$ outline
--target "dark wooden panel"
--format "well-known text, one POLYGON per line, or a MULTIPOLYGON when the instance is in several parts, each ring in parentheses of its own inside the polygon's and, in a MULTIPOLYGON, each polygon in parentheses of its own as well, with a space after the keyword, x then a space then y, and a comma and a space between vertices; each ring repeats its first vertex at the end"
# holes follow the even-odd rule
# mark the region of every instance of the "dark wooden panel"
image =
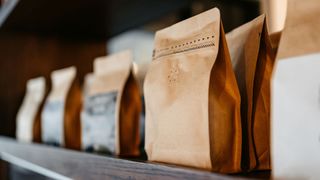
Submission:
POLYGON ((198 179, 230 179, 239 178, 239 176, 224 175, 203 171, 180 167, 140 162, 95 155, 45 146, 43 145, 31 144, 21 144, 17 143, 11 139, 0 137, 0 152, 5 153, 34 164, 55 172, 61 175, 76 179, 187 179, 191 180, 198 179))
POLYGON ((223 23, 225 32, 228 32, 237 27, 259 16, 260 12, 260 0, 214 0, 216 1, 210 0, 197 0, 193 2, 196 2, 202 4, 202 7, 200 12, 195 12, 198 13, 215 7, 219 8, 221 14, 221 18, 223 23))
POLYGON ((0 134, 10 136, 14 136, 15 132, 15 117, 25 92, 25 88, 27 80, 38 76, 45 76, 48 80, 50 74, 53 70, 73 65, 75 65, 78 69, 80 79, 88 72, 92 71, 92 62, 95 57, 105 55, 106 53, 106 43, 102 41, 79 40, 75 39, 62 39, 54 37, 45 37, 35 36, 28 34, 2 33, 0 35, 0 118, 0 134))
POLYGON ((0 23, 3 19, 3 23, 0 28, 0 31, 13 31, 34 32, 38 34, 46 34, 69 37, 86 38, 107 38, 113 36, 131 28, 143 25, 148 22, 172 12, 178 11, 190 6, 191 0, 105 0, 34 0, 12 0, 15 5, 13 9, 7 8, 9 13, 0 12, 0 23))

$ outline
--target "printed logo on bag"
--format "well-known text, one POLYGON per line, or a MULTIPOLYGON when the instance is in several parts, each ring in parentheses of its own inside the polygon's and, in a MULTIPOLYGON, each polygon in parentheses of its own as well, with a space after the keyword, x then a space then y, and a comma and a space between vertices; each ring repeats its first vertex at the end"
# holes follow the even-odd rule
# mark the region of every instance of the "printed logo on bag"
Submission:
POLYGON ((94 116, 95 115, 108 115, 106 114, 112 115, 112 119, 115 112, 115 107, 117 95, 117 92, 111 92, 113 93, 102 94, 96 95, 88 98, 87 101, 86 107, 85 111, 90 115, 94 116))
POLYGON ((64 136, 63 123, 64 125, 63 119, 65 106, 64 102, 60 101, 48 101, 45 106, 46 108, 42 115, 43 120, 44 118, 44 123, 42 123, 44 133, 43 135, 43 139, 46 143, 51 144, 62 145, 64 142, 64 136))
POLYGON ((176 82, 178 79, 179 74, 180 70, 179 69, 179 65, 177 64, 173 64, 175 65, 172 65, 169 73, 168 78, 170 84, 176 83, 176 82))
POLYGON ((117 92, 111 92, 109 93, 102 94, 91 96, 92 97, 87 97, 85 105, 85 109, 82 115, 83 130, 82 134, 83 140, 83 148, 89 151, 92 150, 104 152, 114 153, 115 149, 115 110, 116 106, 117 92))

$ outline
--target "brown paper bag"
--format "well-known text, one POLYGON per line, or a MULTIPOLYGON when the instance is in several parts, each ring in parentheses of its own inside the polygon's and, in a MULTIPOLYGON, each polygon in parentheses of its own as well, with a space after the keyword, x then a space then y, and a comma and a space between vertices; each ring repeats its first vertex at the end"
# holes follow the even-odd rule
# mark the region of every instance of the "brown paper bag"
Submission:
POLYGON ((17 121, 16 136, 18 140, 28 142, 41 142, 41 125, 40 116, 43 105, 44 100, 46 93, 46 83, 44 77, 37 77, 39 78, 30 79, 27 83, 26 95, 25 96, 22 104, 17 115, 17 121))
MULTIPOLYGON (((41 131, 41 114, 44 107, 45 101, 45 97, 47 97, 49 92, 49 88, 45 88, 45 93, 44 98, 43 98, 38 110, 36 114, 34 123, 33 128, 33 142, 41 143, 42 141, 41 136, 42 132, 41 131)), ((47 82, 45 86, 49 85, 47 84, 47 82)))
POLYGON ((154 56, 146 77, 144 87, 146 106, 146 140, 145 147, 149 160, 195 167, 225 173, 239 172, 241 160, 241 141, 240 96, 235 77, 233 72, 219 10, 215 8, 159 31, 156 34, 154 56))
POLYGON ((319 166, 320 168, 320 133, 319 129, 320 125, 320 83, 319 79, 320 75, 320 36, 319 32, 320 28, 320 1, 316 0, 288 0, 287 16, 284 28, 282 33, 272 79, 271 99, 272 105, 271 113, 272 113, 271 133, 272 153, 272 174, 274 179, 319 179, 320 175, 319 166))
POLYGON ((92 149, 96 151, 107 151, 114 154, 122 156, 139 156, 139 121, 141 106, 140 91, 136 80, 132 72, 132 56, 131 51, 124 51, 119 53, 104 57, 97 58, 94 62, 94 73, 89 86, 87 88, 87 96, 85 99, 84 108, 82 112, 82 145, 83 149, 92 149))
POLYGON ((67 148, 75 149, 79 150, 81 146, 80 121, 81 99, 81 92, 79 82, 76 76, 76 68, 74 67, 67 68, 55 71, 51 73, 52 88, 45 103, 44 108, 41 115, 42 123, 41 122, 42 130, 42 139, 45 143, 64 146, 67 148))
POLYGON ((241 113, 243 133, 243 157, 242 165, 244 169, 249 170, 256 169, 265 170, 270 169, 270 80, 274 59, 275 57, 268 34, 264 15, 262 15, 257 18, 239 27, 227 34, 227 40, 230 53, 231 59, 236 76, 241 96, 241 113))
POLYGON ((269 38, 270 36, 270 40, 273 52, 275 53, 273 54, 277 54, 278 49, 281 36, 282 32, 283 31, 278 31, 280 32, 275 32, 271 34, 270 34, 269 38))
POLYGON ((139 148, 140 148, 141 157, 146 157, 146 153, 144 147, 145 143, 144 138, 145 140, 145 105, 143 89, 144 81, 148 68, 150 63, 143 63, 139 64, 137 63, 133 63, 133 73, 134 75, 137 79, 139 85, 141 101, 141 105, 142 109, 140 113, 140 144, 139 148))
POLYGON ((314 53, 318 53, 320 50, 320 39, 318 33, 320 28, 319 21, 319 7, 320 5, 318 0, 308 0, 304 1, 294 0, 289 0, 287 8, 287 17, 284 28, 282 33, 277 56, 277 59, 284 59, 290 57, 297 56, 314 53))

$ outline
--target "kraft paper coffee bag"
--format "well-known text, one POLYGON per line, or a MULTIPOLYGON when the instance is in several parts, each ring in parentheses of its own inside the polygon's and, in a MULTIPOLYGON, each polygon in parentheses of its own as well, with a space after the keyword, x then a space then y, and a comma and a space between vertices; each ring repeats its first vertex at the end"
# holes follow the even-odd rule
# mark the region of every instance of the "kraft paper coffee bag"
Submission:
POLYGON ((241 168, 241 141, 240 96, 235 76, 233 72, 219 10, 215 8, 157 32, 155 38, 155 48, 153 58, 146 77, 144 87, 146 107, 146 140, 145 147, 149 160, 195 167, 225 173, 239 172, 241 168))
POLYGON ((42 123, 42 139, 45 143, 50 144, 64 146, 64 147, 79 150, 81 147, 81 141, 80 122, 81 100, 81 92, 80 88, 79 83, 76 76, 76 67, 70 67, 63 69, 57 70, 51 73, 52 88, 47 98, 41 115, 42 123))
MULTIPOLYGON (((144 82, 143 84, 148 68, 150 63, 143 63, 139 64, 137 63, 133 63, 133 73, 137 80, 139 85, 141 101, 142 103, 141 107, 142 107, 140 114, 140 146, 139 144, 140 152, 140 157, 141 155, 144 159, 146 157, 145 148, 144 150, 145 140, 144 142, 145 136, 145 108, 143 88, 144 82)), ((151 57, 150 55, 150 59, 151 61, 151 57)))
POLYGON ((227 34, 227 41, 230 53, 232 63, 236 76, 241 96, 241 114, 243 135, 242 160, 242 165, 243 169, 248 170, 257 169, 262 170, 266 170, 270 169, 270 79, 275 57, 268 34, 264 15, 262 15, 257 18, 239 27, 227 34))
POLYGON ((271 99, 272 105, 272 129, 271 133, 272 151, 272 170, 273 178, 278 179, 319 179, 320 175, 319 166, 320 168, 320 105, 320 37, 319 33, 320 27, 320 4, 318 0, 307 0, 303 1, 297 0, 288 1, 287 17, 281 37, 272 80, 272 95, 271 99))
POLYGON ((135 156, 139 155, 139 120, 141 108, 141 102, 139 88, 132 71, 132 56, 131 51, 125 51, 105 57, 97 58, 94 62, 94 73, 89 86, 87 88, 87 94, 82 112, 82 149, 91 149, 95 151, 103 151, 122 156, 135 156))
POLYGON ((46 92, 46 82, 44 77, 37 77, 39 78, 30 79, 27 83, 26 94, 23 100, 23 102, 18 112, 17 117, 17 121, 16 136, 19 141, 30 142, 41 142, 41 123, 40 116, 46 92))

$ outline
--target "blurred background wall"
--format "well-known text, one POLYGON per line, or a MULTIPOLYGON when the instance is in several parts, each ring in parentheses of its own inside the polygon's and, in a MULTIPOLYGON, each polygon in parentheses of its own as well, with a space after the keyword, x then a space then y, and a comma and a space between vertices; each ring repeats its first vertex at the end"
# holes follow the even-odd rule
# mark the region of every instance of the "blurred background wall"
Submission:
MULTIPOLYGON (((129 48, 134 50, 135 61, 142 77, 146 70, 142 70, 151 60, 151 55, 153 47, 153 36, 156 31, 209 9, 216 7, 220 8, 221 15, 226 33, 265 12, 268 16, 268 24, 271 32, 279 31, 283 26, 285 15, 285 8, 286 0, 66 0, 1 0, 0 21, 0 135, 15 136, 15 121, 17 112, 21 104, 27 80, 39 76, 44 76, 49 80, 51 71, 68 66, 75 65, 78 69, 80 80, 86 74, 92 71, 92 62, 95 57, 129 48)), ((141 87, 143 79, 139 79, 141 87)))

